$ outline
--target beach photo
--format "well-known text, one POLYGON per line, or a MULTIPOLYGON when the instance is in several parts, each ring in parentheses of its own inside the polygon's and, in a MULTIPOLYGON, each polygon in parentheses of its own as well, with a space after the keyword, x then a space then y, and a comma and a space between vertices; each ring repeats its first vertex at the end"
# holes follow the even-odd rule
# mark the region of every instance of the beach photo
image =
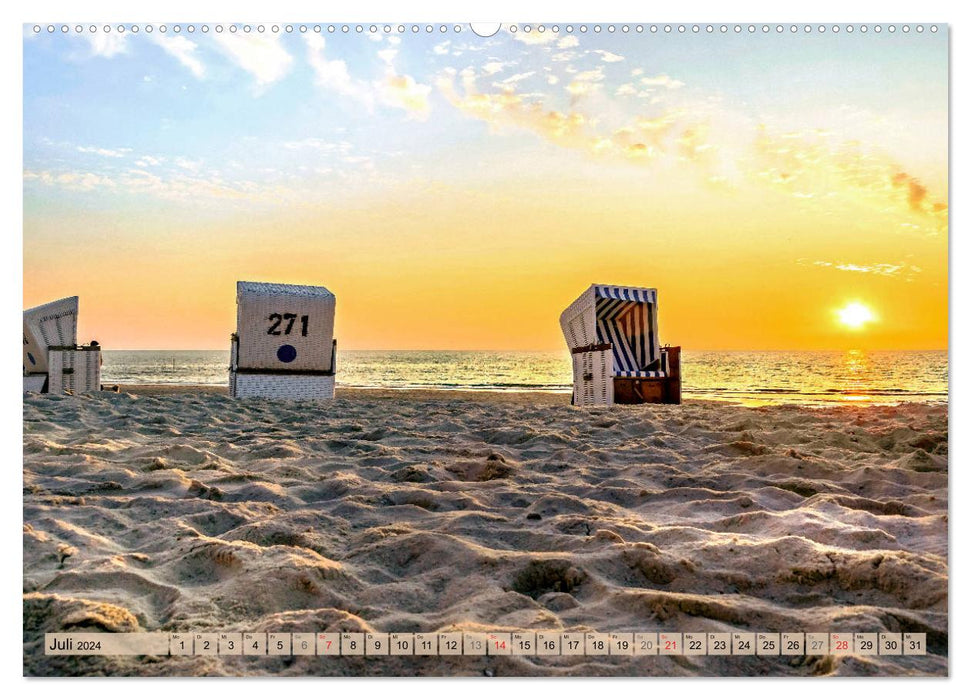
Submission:
POLYGON ((943 24, 375 24, 186 22, 167 24, 26 24, 23 33, 23 672, 24 676, 898 677, 949 676, 948 27, 943 24))

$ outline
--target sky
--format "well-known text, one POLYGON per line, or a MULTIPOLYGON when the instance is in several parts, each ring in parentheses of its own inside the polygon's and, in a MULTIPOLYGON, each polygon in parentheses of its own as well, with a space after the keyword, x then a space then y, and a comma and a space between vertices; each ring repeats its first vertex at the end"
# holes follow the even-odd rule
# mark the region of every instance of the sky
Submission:
POLYGON ((344 349, 562 349, 558 314, 592 282, 658 288, 660 341, 693 349, 935 349, 948 347, 948 46, 946 32, 762 33, 600 31, 501 31, 489 39, 464 31, 348 31, 227 31, 182 25, 152 32, 24 32, 24 306, 76 294, 81 297, 80 338, 118 349, 226 349, 235 324, 235 281, 250 280, 324 285, 337 295, 337 336, 344 349), (851 304, 865 306, 873 319, 855 328, 839 321, 851 304))

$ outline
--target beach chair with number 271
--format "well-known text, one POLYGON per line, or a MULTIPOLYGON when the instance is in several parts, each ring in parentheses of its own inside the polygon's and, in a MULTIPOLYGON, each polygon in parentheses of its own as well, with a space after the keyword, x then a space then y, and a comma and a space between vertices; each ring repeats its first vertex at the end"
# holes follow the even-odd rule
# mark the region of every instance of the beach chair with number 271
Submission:
POLYGON ((335 296, 324 287, 269 283, 237 282, 237 330, 231 341, 230 395, 238 398, 257 397, 261 398, 329 401, 335 397, 336 342, 334 338, 335 296))
POLYGON ((658 339, 657 322, 657 289, 604 285, 592 285, 561 314, 560 323, 572 355, 574 386, 573 403, 578 406, 610 405, 616 403, 681 403, 680 347, 661 347, 658 339))

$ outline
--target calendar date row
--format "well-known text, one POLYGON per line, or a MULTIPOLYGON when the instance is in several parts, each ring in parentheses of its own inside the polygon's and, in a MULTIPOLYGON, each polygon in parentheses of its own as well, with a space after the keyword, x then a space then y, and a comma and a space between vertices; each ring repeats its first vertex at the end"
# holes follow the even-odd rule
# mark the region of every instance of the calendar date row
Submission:
POLYGON ((925 633, 739 632, 726 633, 698 632, 570 632, 530 631, 525 632, 485 632, 394 633, 360 632, 221 632, 123 633, 48 633, 45 637, 45 655, 126 655, 297 656, 585 656, 661 656, 665 655, 704 656, 926 655, 925 633))

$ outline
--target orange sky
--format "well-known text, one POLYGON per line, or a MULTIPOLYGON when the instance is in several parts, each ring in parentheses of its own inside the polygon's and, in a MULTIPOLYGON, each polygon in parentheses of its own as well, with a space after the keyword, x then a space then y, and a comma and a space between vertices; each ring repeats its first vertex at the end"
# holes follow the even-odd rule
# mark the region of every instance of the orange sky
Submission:
MULTIPOLYGON (((596 209, 582 202, 520 199, 505 189, 499 192, 450 192, 444 207, 441 197, 375 204, 374 208, 284 215, 182 227, 176 231, 110 216, 85 222, 97 234, 98 259, 76 266, 71 261, 91 259, 86 237, 52 255, 43 246, 25 246, 26 268, 52 272, 25 276, 25 305, 75 293, 81 293, 81 333, 114 348, 222 348, 234 326, 236 279, 266 280, 327 285, 338 297, 337 329, 343 347, 361 349, 559 349, 558 315, 590 282, 620 283, 658 287, 662 341, 697 349, 943 348, 947 343, 946 237, 902 237, 890 246, 884 239, 893 216, 863 221, 849 212, 843 220, 797 208, 781 194, 763 194, 763 217, 755 217, 726 193, 702 210, 656 211, 650 201, 626 203, 604 196, 596 209), (871 306, 881 320, 863 331, 852 332, 834 323, 833 310, 854 299, 871 306), (885 274, 839 269, 821 262, 897 260, 922 272, 885 274), (126 245, 128 226, 141 228, 142 245, 126 245), (785 211, 785 227, 764 209, 770 205, 785 211), (280 231, 292 242, 290 251, 280 254, 280 231), (215 231, 222 245, 212 245, 215 231)), ((27 241, 45 236, 35 223, 27 228, 27 241)), ((73 225, 66 219, 49 222, 53 228, 73 225)))

